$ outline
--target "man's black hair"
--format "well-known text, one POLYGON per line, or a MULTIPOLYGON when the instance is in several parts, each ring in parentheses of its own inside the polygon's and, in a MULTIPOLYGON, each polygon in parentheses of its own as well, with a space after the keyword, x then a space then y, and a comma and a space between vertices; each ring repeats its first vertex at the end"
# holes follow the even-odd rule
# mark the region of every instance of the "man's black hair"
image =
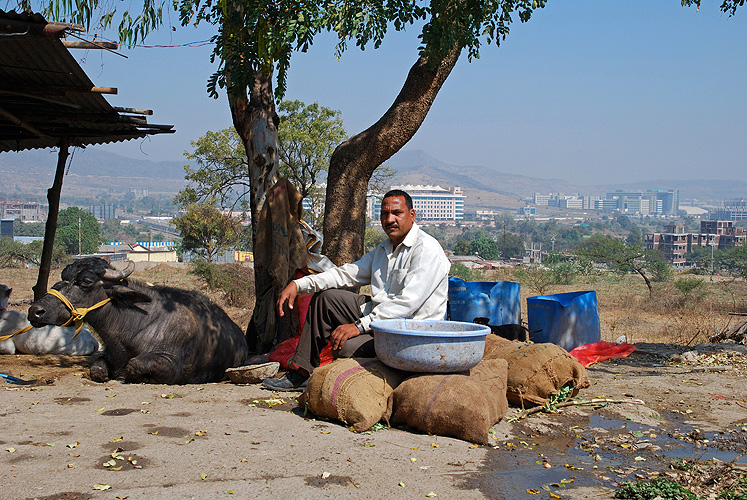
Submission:
POLYGON ((406 204, 408 209, 413 209, 413 202, 411 196, 406 192, 402 190, 398 189, 393 189, 384 194, 382 201, 387 198, 392 197, 400 197, 398 196, 404 197, 406 204))

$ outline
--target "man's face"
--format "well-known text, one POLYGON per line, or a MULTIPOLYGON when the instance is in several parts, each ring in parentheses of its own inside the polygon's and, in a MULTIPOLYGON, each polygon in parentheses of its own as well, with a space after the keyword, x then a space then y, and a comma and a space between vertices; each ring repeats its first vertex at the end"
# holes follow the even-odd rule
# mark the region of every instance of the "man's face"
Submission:
POLYGON ((383 229, 388 236, 394 247, 403 241, 407 234, 410 230, 416 218, 414 209, 409 209, 406 204, 404 197, 400 196, 393 196, 385 198, 382 202, 381 211, 381 224, 383 229))

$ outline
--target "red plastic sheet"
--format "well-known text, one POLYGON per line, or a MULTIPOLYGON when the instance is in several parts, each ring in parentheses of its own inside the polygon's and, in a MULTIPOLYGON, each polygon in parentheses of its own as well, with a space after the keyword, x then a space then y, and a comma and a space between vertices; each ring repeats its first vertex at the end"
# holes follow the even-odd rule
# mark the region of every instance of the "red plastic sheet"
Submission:
POLYGON ((632 345, 624 343, 617 344, 610 342, 600 342, 585 344, 577 347, 570 351, 570 354, 574 356, 585 368, 597 362, 613 358, 625 358, 635 351, 636 347, 632 345))

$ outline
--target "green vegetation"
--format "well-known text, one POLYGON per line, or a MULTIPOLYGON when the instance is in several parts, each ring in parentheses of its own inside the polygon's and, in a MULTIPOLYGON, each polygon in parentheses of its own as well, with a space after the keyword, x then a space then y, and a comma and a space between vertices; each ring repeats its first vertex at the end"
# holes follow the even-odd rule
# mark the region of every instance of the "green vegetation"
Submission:
POLYGON ((367 228, 365 234, 365 242, 366 252, 372 251, 374 249, 383 241, 386 239, 386 234, 380 230, 375 228, 367 228))
MULTIPOLYGON (((16 242, 9 238, 0 238, 0 267, 15 267, 36 266, 40 265, 43 242, 40 240, 25 244, 16 242)), ((54 246, 53 251, 51 264, 55 269, 69 262, 69 256, 58 246, 54 246)))
POLYGON ((19 219, 15 219, 13 222, 13 230, 14 236, 35 237, 44 237, 45 229, 45 224, 41 223, 25 223, 19 219))
POLYGON ((206 203, 189 204, 185 213, 172 219, 171 224, 181 232, 181 245, 183 250, 190 250, 195 252, 210 263, 219 252, 236 246, 241 238, 242 228, 239 220, 234 218, 229 214, 224 214, 213 205, 206 203))
POLYGON ((674 280, 673 284, 676 289, 680 292, 682 301, 683 303, 688 301, 693 298, 700 299, 706 292, 705 282, 701 279, 695 276, 685 276, 674 280))
POLYGON ((615 493, 615 498, 621 499, 640 500, 699 500, 698 496, 692 493, 678 484, 664 478, 657 478, 649 482, 644 481, 630 482, 624 482, 615 493))
POLYGON ((82 210, 76 206, 59 211, 57 228, 55 238, 55 245, 61 247, 67 253, 71 255, 78 254, 89 254, 96 253, 103 240, 101 228, 96 218, 91 214, 82 210))
POLYGON ((641 244, 628 242, 611 236, 600 234, 595 234, 577 247, 576 254, 588 258, 596 262, 602 263, 619 272, 635 271, 643 278, 648 288, 650 297, 653 297, 654 292, 651 280, 651 275, 656 275, 656 279, 661 279, 666 273, 665 269, 668 267, 658 252, 646 251, 641 244))

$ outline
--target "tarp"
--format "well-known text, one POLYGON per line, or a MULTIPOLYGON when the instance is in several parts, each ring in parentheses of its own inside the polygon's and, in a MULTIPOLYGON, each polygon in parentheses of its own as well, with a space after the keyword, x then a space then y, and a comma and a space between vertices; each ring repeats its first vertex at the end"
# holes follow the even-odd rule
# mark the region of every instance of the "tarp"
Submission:
POLYGON ((585 368, 597 362, 613 358, 624 358, 628 356, 636 350, 636 346, 624 343, 618 344, 609 342, 602 341, 594 343, 591 343, 579 346, 570 351, 570 354, 574 356, 585 368))
POLYGON ((449 284, 447 314, 447 320, 473 323, 475 318, 481 317, 488 318, 488 324, 495 326, 510 324, 521 324, 520 284, 508 281, 490 282, 467 282, 459 278, 449 277, 449 284))
POLYGON ((596 295, 595 291, 578 291, 551 295, 527 297, 527 305, 528 325, 530 340, 537 343, 553 343, 569 351, 581 345, 601 341, 601 332, 596 295))

